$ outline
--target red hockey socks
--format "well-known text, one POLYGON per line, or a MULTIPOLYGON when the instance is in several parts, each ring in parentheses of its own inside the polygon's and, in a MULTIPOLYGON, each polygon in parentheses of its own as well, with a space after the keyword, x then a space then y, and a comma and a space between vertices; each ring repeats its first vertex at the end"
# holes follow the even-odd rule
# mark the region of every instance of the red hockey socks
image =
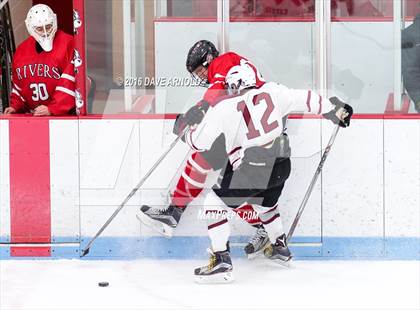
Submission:
POLYGON ((177 184, 172 197, 172 204, 178 206, 176 207, 184 208, 196 197, 200 194, 204 186, 208 172, 211 172, 211 167, 204 158, 201 154, 196 152, 191 155, 187 162, 187 164, 177 184))

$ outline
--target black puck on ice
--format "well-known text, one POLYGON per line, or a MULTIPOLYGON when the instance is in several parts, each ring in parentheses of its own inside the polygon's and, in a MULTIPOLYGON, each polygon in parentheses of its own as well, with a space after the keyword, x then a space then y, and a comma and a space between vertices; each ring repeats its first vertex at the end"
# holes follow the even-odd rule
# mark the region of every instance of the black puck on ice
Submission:
POLYGON ((109 286, 109 282, 100 282, 97 284, 101 287, 105 287, 109 286))

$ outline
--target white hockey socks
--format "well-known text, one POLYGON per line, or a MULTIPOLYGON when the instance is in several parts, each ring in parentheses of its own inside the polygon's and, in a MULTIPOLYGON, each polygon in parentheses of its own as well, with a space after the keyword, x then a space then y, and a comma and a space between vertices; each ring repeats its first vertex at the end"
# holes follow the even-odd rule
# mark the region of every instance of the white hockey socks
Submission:
POLYGON ((207 224, 208 228, 208 232, 211 242, 213 252, 225 251, 230 234, 230 226, 227 219, 227 212, 224 207, 225 205, 221 199, 211 190, 207 195, 204 201, 204 211, 207 224))

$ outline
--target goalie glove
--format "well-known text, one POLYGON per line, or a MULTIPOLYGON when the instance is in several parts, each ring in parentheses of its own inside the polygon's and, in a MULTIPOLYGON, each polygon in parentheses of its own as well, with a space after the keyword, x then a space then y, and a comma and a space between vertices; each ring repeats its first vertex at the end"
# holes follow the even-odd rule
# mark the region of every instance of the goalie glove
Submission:
POLYGON ((201 123, 202 119, 203 119, 205 114, 209 108, 209 103, 205 101, 201 101, 199 104, 192 107, 184 114, 182 114, 178 115, 174 125, 173 133, 177 135, 180 135, 183 131, 186 126, 193 126, 198 124, 201 123))
POLYGON ((353 114, 353 108, 336 97, 332 97, 328 100, 336 107, 334 109, 327 113, 323 114, 324 118, 331 120, 334 124, 338 124, 341 127, 348 127, 350 124, 350 120, 353 114))

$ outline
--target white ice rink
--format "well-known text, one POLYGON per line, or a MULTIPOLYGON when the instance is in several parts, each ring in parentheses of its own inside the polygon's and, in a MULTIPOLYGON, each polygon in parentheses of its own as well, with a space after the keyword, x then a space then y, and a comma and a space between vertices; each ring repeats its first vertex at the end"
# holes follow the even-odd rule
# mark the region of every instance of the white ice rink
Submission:
POLYGON ((125 261, 39 260, 0 260, 0 309, 142 309, 336 309, 420 309, 420 261, 295 261, 290 269, 272 265, 264 260, 248 261, 237 258, 234 262, 235 283, 220 285, 198 285, 193 282, 192 269, 208 262, 203 261, 147 260, 125 261), (99 281, 107 281, 111 284, 107 287, 98 287, 99 281))

